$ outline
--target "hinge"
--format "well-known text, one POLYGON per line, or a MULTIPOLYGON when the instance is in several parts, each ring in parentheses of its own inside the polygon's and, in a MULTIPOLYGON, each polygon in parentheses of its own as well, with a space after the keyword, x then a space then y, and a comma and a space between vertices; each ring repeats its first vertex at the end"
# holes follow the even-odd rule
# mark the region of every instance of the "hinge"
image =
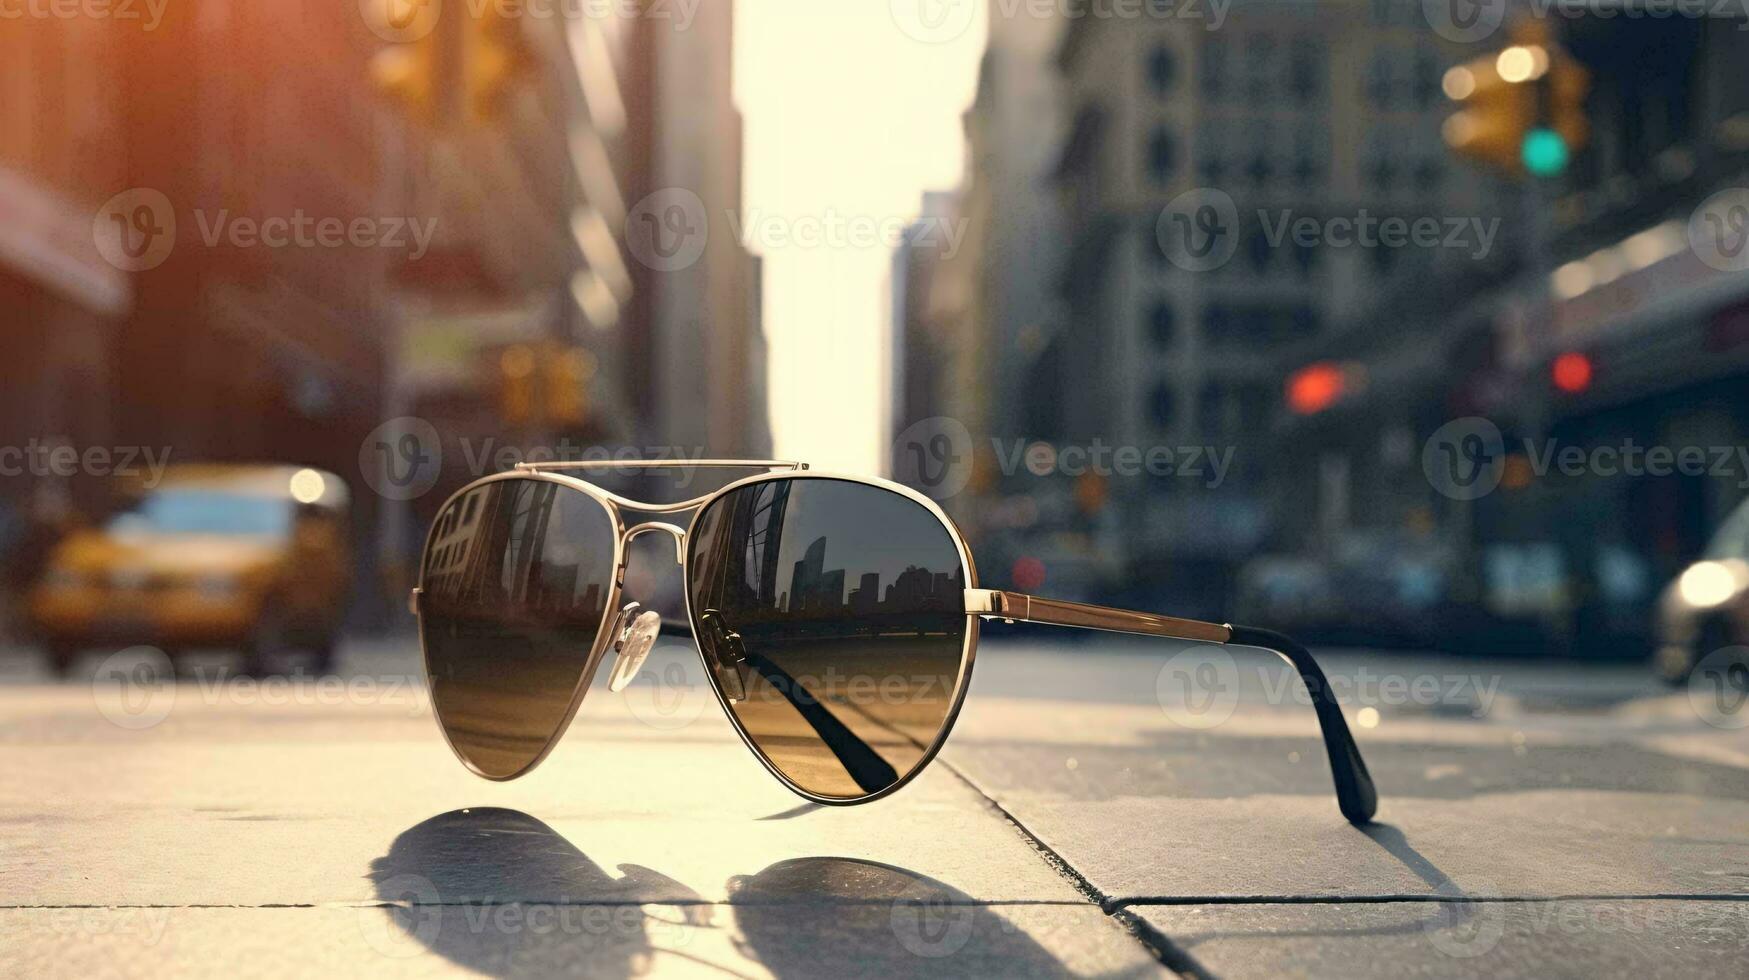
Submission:
POLYGON ((965 612, 969 614, 989 617, 1002 616, 1006 611, 1005 594, 998 590, 968 588, 964 590, 965 612))

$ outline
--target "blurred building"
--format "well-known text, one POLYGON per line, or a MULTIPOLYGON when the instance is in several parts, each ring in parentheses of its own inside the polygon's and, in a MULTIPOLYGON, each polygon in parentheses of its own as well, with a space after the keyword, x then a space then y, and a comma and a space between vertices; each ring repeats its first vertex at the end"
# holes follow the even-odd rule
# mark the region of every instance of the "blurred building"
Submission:
POLYGON ((950 294, 960 298, 955 329, 957 357, 945 364, 950 390, 943 404, 961 403, 951 414, 965 422, 974 438, 971 486, 945 503, 986 560, 987 577, 999 585, 1050 589, 1054 595, 1097 598, 1099 580, 1119 577, 1123 563, 1108 542, 1094 539, 1102 495, 1076 497, 1090 479, 1038 474, 1016 464, 1018 447, 1059 437, 1060 356, 1078 334, 1060 296, 1059 278, 1068 248, 1054 173, 1065 128, 1065 82, 1055 63, 1069 22, 1061 18, 1008 14, 992 4, 987 47, 982 58, 975 99, 965 116, 967 171, 963 187, 957 251, 945 265, 950 294))
MULTIPOLYGON (((635 258, 625 232, 638 201, 666 187, 690 187, 721 220, 740 206, 740 120, 729 100, 730 8, 713 5, 685 24, 670 17, 456 8, 408 25, 359 3, 290 15, 224 3, 168 7, 149 31, 101 18, 36 18, 10 25, 0 43, 0 294, 5 300, 0 446, 167 447, 174 460, 278 460, 320 466, 379 492, 354 494, 367 582, 407 565, 433 509, 454 486, 530 453, 675 446, 722 455, 769 453, 757 264, 724 228, 689 270, 662 272, 635 258), (439 436, 414 450, 373 430, 401 415, 422 418, 439 436), (442 458, 423 489, 388 476, 442 458)), ((104 479, 43 480, 29 475, 0 479, 1 524, 62 483, 90 511, 105 507, 104 479)))
MULTIPOLYGON (((103 201, 125 185, 124 88, 119 85, 121 38, 110 24, 78 18, 45 30, 10 27, 0 35, 0 355, 0 447, 27 453, 35 447, 113 445, 116 409, 111 393, 117 368, 112 359, 118 332, 134 305, 131 279, 102 258, 93 239, 93 218, 103 201)), ((34 511, 71 505, 95 506, 93 489, 65 479, 32 473, 25 461, 8 454, 7 473, 0 475, 0 549, 23 532, 34 511)))
MULTIPOLYGON (((0 71, 0 212, 5 212, 5 362, 20 382, 5 384, 8 447, 45 442, 72 446, 82 461, 72 474, 29 472, 5 479, 5 497, 62 486, 88 515, 108 505, 109 476, 127 454, 149 449, 176 460, 288 460, 356 474, 359 446, 378 416, 394 254, 390 248, 353 248, 345 231, 354 219, 370 220, 376 233, 397 217, 405 255, 413 214, 400 181, 387 179, 381 116, 362 82, 372 40, 355 7, 306 13, 287 23, 270 13, 224 4, 165 8, 151 26, 123 19, 42 17, 8 21, 0 71), (312 237, 316 221, 338 221, 338 241, 295 241, 300 218, 312 237), (87 461, 92 449, 108 455, 109 465, 87 461), (281 229, 293 244, 275 248, 281 229)), ((372 517, 375 506, 360 494, 360 517, 372 517)))
MULTIPOLYGON (((1749 276, 1714 252, 1702 255, 1709 212, 1728 237, 1731 202, 1713 195, 1742 185, 1749 163, 1749 94, 1742 18, 1676 17, 1651 21, 1585 16, 1551 19, 1552 40, 1586 70, 1592 83, 1583 107, 1590 137, 1561 175, 1538 180, 1517 174, 1486 173, 1520 229, 1505 269, 1481 267, 1422 278, 1379 328, 1335 336, 1292 352, 1299 365, 1289 383, 1326 393, 1289 413, 1279 441, 1283 488, 1298 480, 1308 520, 1282 543, 1315 541, 1332 530, 1407 538, 1453 553, 1451 576, 1441 596, 1457 622, 1495 650, 1514 627, 1534 646, 1553 640, 1631 655, 1640 653, 1658 588, 1694 555, 1744 492, 1739 479, 1706 474, 1643 475, 1551 472, 1533 458, 1553 446, 1565 450, 1736 447, 1747 443, 1743 382, 1749 363, 1749 276), (1442 425, 1477 418, 1500 430, 1505 455, 1498 489, 1468 500, 1424 474, 1424 452, 1442 425)), ((1512 41, 1504 31, 1491 45, 1458 52, 1450 64, 1496 52, 1512 41)), ((1473 162, 1453 158, 1453 166, 1483 173, 1473 162)))
MULTIPOLYGON (((1586 108, 1594 139, 1552 197, 1547 307, 1500 319, 1501 342, 1516 385, 1507 401, 1528 406, 1527 423, 1546 425, 1558 438, 1586 445, 1635 438, 1647 445, 1749 446, 1749 405, 1741 387, 1749 366, 1749 276, 1729 253, 1749 232, 1743 217, 1749 195, 1728 196, 1749 175, 1749 41, 1738 19, 1690 19, 1634 29, 1593 17, 1568 24, 1561 42, 1588 67, 1595 82, 1586 108), (1555 365, 1564 355, 1589 367, 1584 383, 1556 376, 1555 365)), ((1626 540, 1655 559, 1660 575, 1668 575, 1698 552, 1723 517, 1744 495, 1738 481, 1715 479, 1649 481, 1602 506, 1595 518, 1632 529, 1626 540)))
POLYGON ((764 345, 759 307, 761 269, 736 236, 742 199, 743 120, 732 99, 733 4, 700 4, 692 23, 684 28, 669 20, 650 20, 652 65, 653 145, 645 186, 652 192, 688 191, 702 203, 704 214, 686 216, 707 231, 702 256, 680 269, 656 271, 651 278, 651 344, 644 417, 652 442, 718 457, 767 457, 771 450, 766 404, 754 396, 764 390, 764 345))
POLYGON ((1273 496, 1270 428, 1278 417, 1293 348, 1371 325, 1390 331, 1396 321, 1376 312, 1431 278, 1455 277, 1476 259, 1453 250, 1352 246, 1281 235, 1282 222, 1399 218, 1496 217, 1500 208, 1480 181, 1451 167, 1439 135, 1446 109, 1440 80, 1451 55, 1415 5, 1353 0, 1319 4, 1235 3, 1217 31, 1205 19, 1165 15, 1133 23, 1090 17, 1071 22, 1058 54, 1072 117, 1057 164, 1070 250, 1060 282, 1069 325, 1046 354, 1058 384, 1048 403, 1059 406, 1055 439, 1072 444, 1232 448, 1234 466, 1218 489, 1182 476, 1114 480, 1111 505, 1122 509, 1128 563, 1139 578, 1192 591, 1215 612, 1237 558, 1264 546, 1283 514, 1303 503, 1273 496), (1230 201, 1234 228, 1208 226, 1220 251, 1207 265, 1174 260, 1161 241, 1171 208, 1187 200, 1230 201))
POLYGON ((418 212, 436 218, 435 233, 427 254, 398 262, 392 271, 392 327, 387 333, 388 380, 377 421, 413 416, 431 425, 440 445, 419 450, 442 463, 441 471, 402 487, 393 474, 413 474, 398 432, 365 447, 356 464, 387 496, 378 528, 382 553, 404 580, 439 504, 460 485, 517 460, 631 441, 635 432, 627 395, 630 351, 625 334, 639 308, 634 271, 622 241, 629 189, 627 176, 646 162, 647 120, 628 99, 642 64, 636 23, 605 18, 509 17, 492 9, 440 19, 429 33, 407 42, 381 41, 365 60, 387 118, 387 152, 379 168, 388 182, 402 187, 418 212))
MULTIPOLYGON (((1482 596, 1498 604, 1511 597, 1509 573, 1537 555, 1548 582, 1541 611, 1557 635, 1584 644, 1601 639, 1615 641, 1610 652, 1639 655, 1659 590, 1702 551, 1725 517, 1745 496, 1743 467, 1717 461, 1749 443, 1749 267, 1737 260, 1749 229, 1749 73, 1749 41, 1740 12, 1736 17, 1681 18, 1648 25, 1587 16, 1564 24, 1559 42, 1589 69, 1593 84, 1585 109, 1593 136, 1566 176, 1549 189, 1549 248, 1540 289, 1507 306, 1496 325, 1505 378, 1494 410, 1511 438, 1545 440, 1586 453, 1627 447, 1698 452, 1710 461, 1699 471, 1534 475, 1519 490, 1480 499, 1468 524, 1479 556, 1482 596)), ((1529 460, 1522 443, 1508 465, 1522 470, 1529 460)))
MULTIPOLYGON (((1061 82, 1052 64, 1065 22, 1059 18, 1009 15, 991 6, 988 44, 981 60, 975 100, 965 113, 966 169, 961 186, 953 192, 926 195, 922 212, 901 243, 892 274, 895 356, 892 432, 895 436, 916 423, 943 415, 963 424, 973 439, 969 488, 942 501, 965 533, 995 558, 991 573, 999 580, 1023 542, 987 536, 994 529, 987 520, 1009 496, 1038 494, 1041 486, 1023 473, 1005 473, 994 446, 1051 432, 1053 421, 1033 373, 1043 369, 1043 351, 1065 329, 1053 280, 1061 261, 1062 230, 1051 175, 1062 123, 1061 82)), ((914 478, 919 472, 917 461, 894 460, 894 472, 914 478)), ((895 446, 895 452, 915 451, 909 444, 895 446)))
MULTIPOLYGON (((890 436, 896 440, 909 426, 950 412, 944 405, 950 387, 946 367, 955 358, 955 332, 963 322, 964 296, 949 290, 944 274, 946 244, 939 231, 944 224, 957 220, 960 198, 956 192, 940 191, 924 194, 919 219, 905 231, 895 252, 889 278, 888 312, 891 326, 890 377, 890 436)), ((897 459, 891 471, 904 472, 897 459)))
POLYGON ((1032 434, 1031 408, 1036 399, 1026 372, 1064 323, 1053 282, 1062 258, 1062 225, 1051 174, 1063 124, 1062 82, 1053 61, 1065 26, 1062 19, 1004 15, 993 7, 975 100, 965 116, 968 173, 964 190, 962 263, 971 271, 970 308, 976 360, 976 382, 986 402, 975 419, 988 434, 1019 437, 1032 434))

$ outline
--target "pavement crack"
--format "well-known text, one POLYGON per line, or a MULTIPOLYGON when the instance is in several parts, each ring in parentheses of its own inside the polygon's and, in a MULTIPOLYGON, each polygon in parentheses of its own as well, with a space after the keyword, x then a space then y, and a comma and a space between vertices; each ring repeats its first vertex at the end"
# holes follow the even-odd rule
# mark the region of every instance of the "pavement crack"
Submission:
POLYGON ((1201 980, 1213 980, 1215 975, 1163 932, 1122 907, 1123 903, 1105 894, 1061 854, 1046 843, 1014 814, 949 760, 938 756, 936 762, 958 779, 1012 826, 1024 841, 1080 894, 1125 930, 1161 965, 1180 975, 1201 980))
POLYGON ((1136 906, 1388 904, 1401 903, 1448 904, 1515 903, 1550 903, 1596 901, 1644 901, 1749 902, 1749 894, 1735 893, 1670 893, 1607 894, 1569 894, 1546 896, 1477 896, 1412 893, 1396 894, 1343 896, 1210 895, 1204 896, 1160 896, 1127 898, 1113 902, 1115 908, 1136 906))
MULTIPOLYGON (((185 910, 432 908, 487 908, 519 904, 558 907, 636 907, 640 906, 749 908, 824 907, 888 907, 894 902, 891 897, 821 899, 817 895, 805 899, 764 901, 689 899, 552 899, 533 896, 521 898, 441 901, 410 901, 372 900, 290 903, 124 903, 0 904, 0 911, 102 910, 185 910)), ((991 908, 1045 907, 1079 908, 1084 903, 1046 899, 1004 899, 998 900, 944 899, 931 904, 952 907, 991 908)))

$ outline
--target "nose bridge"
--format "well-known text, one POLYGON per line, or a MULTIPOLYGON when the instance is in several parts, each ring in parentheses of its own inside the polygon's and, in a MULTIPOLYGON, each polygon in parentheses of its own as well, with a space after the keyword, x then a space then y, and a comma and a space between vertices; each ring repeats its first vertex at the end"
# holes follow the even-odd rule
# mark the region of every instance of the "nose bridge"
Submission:
POLYGON ((675 559, 677 564, 684 564, 684 547, 686 532, 682 527, 666 522, 652 521, 635 525, 624 531, 621 538, 621 552, 626 551, 635 539, 644 534, 658 532, 665 532, 673 536, 675 547, 675 559))

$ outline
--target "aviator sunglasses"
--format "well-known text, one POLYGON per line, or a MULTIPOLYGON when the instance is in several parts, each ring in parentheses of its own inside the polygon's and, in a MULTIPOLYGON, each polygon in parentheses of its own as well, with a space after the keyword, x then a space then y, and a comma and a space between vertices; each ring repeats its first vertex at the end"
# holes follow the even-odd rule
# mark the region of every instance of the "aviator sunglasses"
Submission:
POLYGON ((411 607, 417 616, 436 720, 458 758, 480 777, 507 781, 531 771, 550 752, 578 708, 603 658, 614 652, 609 688, 619 692, 635 678, 662 627, 659 614, 620 602, 628 545, 642 534, 670 534, 684 578, 687 619, 712 689, 743 741, 778 780, 810 802, 840 805, 870 802, 898 790, 921 772, 947 739, 966 693, 983 618, 1076 627, 1271 650, 1298 669, 1319 718, 1342 814, 1360 825, 1376 811, 1376 790, 1323 672, 1307 650, 1279 633, 979 588, 971 553, 951 519, 929 497, 883 480, 815 472, 792 462, 703 460, 526 464, 467 484, 444 503, 427 536, 411 607), (660 505, 632 501, 566 472, 663 466, 748 468, 765 471, 698 498, 660 505), (658 517, 689 513, 686 526, 656 518, 628 525, 626 513, 658 517))

